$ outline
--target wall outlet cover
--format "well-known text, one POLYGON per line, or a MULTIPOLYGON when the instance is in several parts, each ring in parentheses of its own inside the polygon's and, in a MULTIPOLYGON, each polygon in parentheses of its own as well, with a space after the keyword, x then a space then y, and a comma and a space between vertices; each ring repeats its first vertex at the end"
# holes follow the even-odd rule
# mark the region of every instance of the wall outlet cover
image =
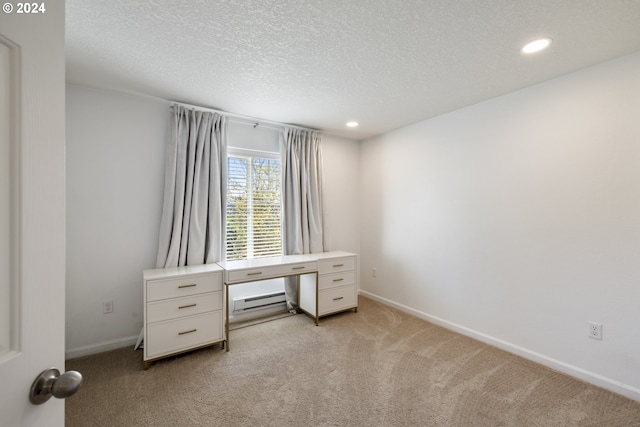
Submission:
POLYGON ((588 330, 588 336, 591 338, 601 340, 602 338, 602 324, 601 324, 589 321, 588 324, 589 329, 588 330))

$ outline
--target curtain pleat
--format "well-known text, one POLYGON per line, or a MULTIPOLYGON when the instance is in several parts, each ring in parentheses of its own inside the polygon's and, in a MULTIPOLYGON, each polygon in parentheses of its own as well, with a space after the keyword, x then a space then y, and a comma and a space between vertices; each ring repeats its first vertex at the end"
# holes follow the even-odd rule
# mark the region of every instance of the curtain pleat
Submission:
POLYGON ((226 118, 216 113, 190 110, 180 106, 174 106, 171 137, 167 148, 165 168, 165 185, 163 209, 159 238, 158 254, 156 264, 158 268, 211 263, 222 259, 225 231, 225 212, 223 208, 226 195, 226 118))
MULTIPOLYGON (((318 132, 286 128, 281 131, 280 138, 282 159, 281 164, 282 169, 283 227, 283 248, 286 255, 324 252, 323 206, 322 195, 323 180, 322 171, 322 149, 321 144, 322 134, 318 132)), ((288 309, 294 309, 297 305, 297 277, 285 278, 285 291, 288 309)))

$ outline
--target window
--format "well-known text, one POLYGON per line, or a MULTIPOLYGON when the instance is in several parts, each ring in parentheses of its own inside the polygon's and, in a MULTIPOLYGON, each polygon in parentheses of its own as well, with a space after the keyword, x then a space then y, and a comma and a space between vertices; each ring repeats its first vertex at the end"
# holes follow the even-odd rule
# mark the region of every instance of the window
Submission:
POLYGON ((278 153, 272 153, 229 148, 228 155, 227 217, 227 233, 226 260, 250 259, 261 257, 282 255, 281 208, 281 190, 280 158, 278 153))

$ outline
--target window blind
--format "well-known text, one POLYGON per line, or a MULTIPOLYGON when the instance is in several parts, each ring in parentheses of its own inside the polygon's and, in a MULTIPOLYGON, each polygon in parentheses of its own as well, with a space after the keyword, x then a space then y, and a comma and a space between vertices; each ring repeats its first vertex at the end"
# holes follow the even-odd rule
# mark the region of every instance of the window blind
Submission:
POLYGON ((258 153, 254 155, 238 155, 231 151, 228 155, 227 216, 227 235, 226 260, 249 259, 263 257, 282 255, 281 208, 281 191, 280 160, 274 156, 265 158, 258 153))

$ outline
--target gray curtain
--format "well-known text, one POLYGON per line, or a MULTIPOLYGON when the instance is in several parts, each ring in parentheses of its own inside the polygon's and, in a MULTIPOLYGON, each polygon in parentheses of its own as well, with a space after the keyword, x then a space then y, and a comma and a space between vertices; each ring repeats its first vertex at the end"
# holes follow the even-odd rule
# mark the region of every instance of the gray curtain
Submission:
MULTIPOLYGON (((321 132, 285 128, 280 132, 282 178, 283 220, 283 248, 286 255, 324 252, 323 209, 322 194, 323 190, 321 132)), ((285 279, 285 290, 288 309, 292 310, 297 308, 298 290, 297 277, 285 279)))
POLYGON ((225 234, 225 205, 227 174, 226 155, 227 151, 226 130, 226 117, 216 113, 190 110, 181 106, 173 106, 173 118, 171 128, 171 135, 166 154, 164 200, 160 231, 158 252, 156 265, 158 268, 211 263, 222 260, 225 234))

